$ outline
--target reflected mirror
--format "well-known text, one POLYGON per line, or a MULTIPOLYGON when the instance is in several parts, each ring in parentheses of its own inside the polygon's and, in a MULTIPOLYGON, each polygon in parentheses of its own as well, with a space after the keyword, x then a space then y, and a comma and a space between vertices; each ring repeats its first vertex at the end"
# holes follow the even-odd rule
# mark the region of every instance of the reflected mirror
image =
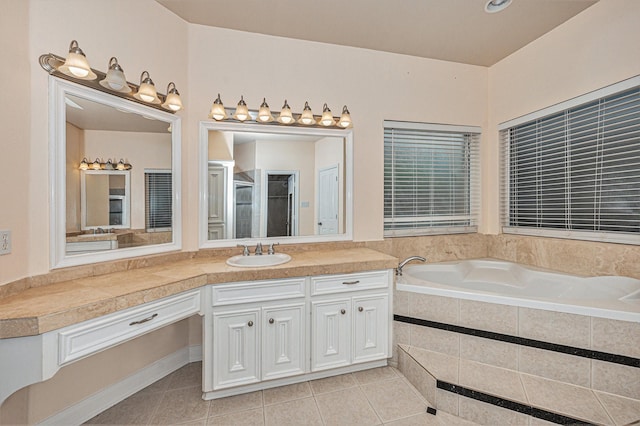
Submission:
POLYGON ((351 228, 352 134, 349 130, 276 126, 233 123, 200 122, 201 189, 201 247, 236 244, 240 240, 260 240, 271 239, 284 242, 302 242, 348 240, 352 238, 351 228))
POLYGON ((179 117, 65 81, 50 77, 54 95, 53 110, 55 129, 52 139, 54 147, 51 168, 55 190, 52 244, 52 265, 56 267, 122 258, 179 249, 179 209, 177 205, 179 185, 179 167, 180 121, 179 117))

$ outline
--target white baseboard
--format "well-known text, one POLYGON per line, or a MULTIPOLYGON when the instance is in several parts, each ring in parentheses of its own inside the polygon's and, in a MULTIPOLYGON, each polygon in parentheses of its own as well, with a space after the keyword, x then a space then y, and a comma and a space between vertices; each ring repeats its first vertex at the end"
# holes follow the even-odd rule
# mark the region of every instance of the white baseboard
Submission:
POLYGON ((81 424, 114 405, 185 365, 202 359, 202 345, 193 346, 185 347, 141 369, 117 383, 109 386, 44 420, 37 424, 44 425, 60 425, 81 424))

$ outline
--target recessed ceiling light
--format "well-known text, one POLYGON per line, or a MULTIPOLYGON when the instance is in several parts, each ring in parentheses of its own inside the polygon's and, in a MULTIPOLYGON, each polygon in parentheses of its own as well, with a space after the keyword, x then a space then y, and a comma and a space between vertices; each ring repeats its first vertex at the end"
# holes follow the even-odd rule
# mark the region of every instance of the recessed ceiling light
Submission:
POLYGON ((488 13, 495 13, 499 12, 503 10, 511 4, 512 0, 490 0, 486 3, 485 7, 485 11, 488 13))

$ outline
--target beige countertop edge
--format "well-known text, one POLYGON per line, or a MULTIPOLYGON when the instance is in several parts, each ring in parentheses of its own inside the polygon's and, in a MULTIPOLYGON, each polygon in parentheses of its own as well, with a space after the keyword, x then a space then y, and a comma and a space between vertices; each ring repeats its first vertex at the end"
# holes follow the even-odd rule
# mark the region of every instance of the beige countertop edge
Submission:
MULTIPOLYGON (((326 256, 318 255, 307 258, 293 261, 288 264, 260 269, 231 267, 224 264, 224 259, 210 259, 205 264, 201 261, 180 261, 175 263, 181 266, 193 263, 193 274, 181 273, 179 278, 167 282, 171 265, 163 265, 162 271, 153 267, 149 268, 149 280, 164 278, 159 285, 133 291, 107 295, 102 299, 70 307, 55 303, 35 315, 31 312, 24 316, 16 315, 9 317, 0 317, 0 339, 33 336, 122 310, 210 284, 296 277, 311 275, 322 275, 360 272, 370 270, 391 269, 396 267, 398 262, 397 258, 373 250, 359 249, 344 250, 356 254, 353 259, 342 257, 334 251, 328 252, 326 256)), ((20 299, 17 293, 11 297, 13 304, 29 304, 29 298, 20 299)), ((2 315, 3 300, 0 298, 0 315, 2 315)))

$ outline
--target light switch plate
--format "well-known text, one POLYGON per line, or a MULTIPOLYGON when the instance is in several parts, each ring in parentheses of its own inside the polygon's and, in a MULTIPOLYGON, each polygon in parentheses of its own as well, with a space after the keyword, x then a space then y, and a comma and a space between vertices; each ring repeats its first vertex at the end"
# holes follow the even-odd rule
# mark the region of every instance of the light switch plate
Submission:
POLYGON ((11 253, 11 231, 7 230, 0 230, 0 255, 8 254, 11 253))

